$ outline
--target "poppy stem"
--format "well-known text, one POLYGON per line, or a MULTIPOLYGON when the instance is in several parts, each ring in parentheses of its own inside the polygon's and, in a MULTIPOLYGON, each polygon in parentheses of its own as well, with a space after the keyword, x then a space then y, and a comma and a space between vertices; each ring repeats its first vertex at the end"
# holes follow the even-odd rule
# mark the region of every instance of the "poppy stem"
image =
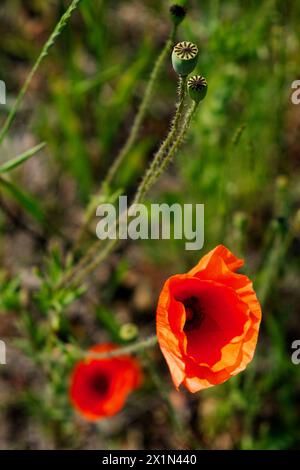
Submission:
MULTIPOLYGON (((93 272, 98 266, 111 252, 119 242, 118 238, 114 239, 110 239, 103 250, 98 253, 99 245, 97 241, 92 244, 85 255, 73 269, 62 279, 57 288, 65 287, 72 284, 72 286, 79 286, 89 274, 93 272)), ((165 170, 180 148, 183 143, 189 128, 191 122, 198 107, 198 103, 193 101, 184 118, 184 121, 180 130, 176 138, 166 155, 161 160, 160 164, 153 175, 152 173, 151 179, 147 178, 147 183, 144 183, 144 178, 142 181, 135 194, 133 205, 142 202, 148 192, 165 170)), ((123 214, 121 219, 127 216, 128 211, 123 214)))
POLYGON ((185 139, 190 125, 193 118, 198 107, 199 103, 193 101, 193 102, 186 114, 181 130, 177 138, 170 149, 168 153, 161 163, 160 167, 158 168, 156 173, 151 181, 152 185, 156 182, 166 169, 180 148, 183 143, 185 139))
POLYGON ((154 158, 154 159, 150 167, 136 193, 133 204, 136 204, 142 202, 145 196, 163 173, 178 151, 183 143, 189 128, 192 119, 197 109, 199 103, 193 101, 184 118, 181 129, 179 128, 179 124, 182 118, 182 112, 184 104, 186 83, 186 77, 180 77, 180 98, 176 115, 173 121, 173 126, 169 135, 154 158))
POLYGON ((92 352, 84 352, 83 355, 84 358, 95 359, 107 359, 126 355, 135 353, 139 353, 143 352, 148 349, 155 346, 157 343, 157 335, 148 338, 120 348, 110 351, 102 353, 92 352))
POLYGON ((146 89, 127 139, 110 168, 105 179, 104 180, 98 193, 89 207, 86 215, 86 219, 81 229, 74 248, 75 253, 79 249, 80 245, 84 239, 88 228, 94 216, 97 207, 99 203, 99 199, 112 182, 120 166, 133 147, 138 137, 141 127, 143 121, 150 104, 156 82, 157 82, 165 60, 173 45, 177 30, 177 26, 174 25, 168 38, 155 63, 149 78, 146 89))
POLYGON ((117 238, 115 239, 111 239, 104 248, 98 253, 99 247, 98 242, 94 242, 89 249, 86 254, 79 263, 72 271, 70 271, 62 281, 61 287, 70 286, 80 286, 84 279, 88 276, 94 271, 101 262, 105 260, 107 256, 111 253, 120 240, 117 238))
POLYGON ((154 156, 149 168, 146 172, 136 194, 134 203, 137 203, 143 199, 148 190, 148 188, 152 186, 152 181, 153 177, 156 173, 160 167, 161 163, 167 154, 174 141, 175 140, 182 117, 183 108, 186 95, 186 89, 187 77, 179 76, 178 93, 178 101, 176 105, 176 112, 172 121, 169 133, 154 156))
POLYGON ((142 122, 144 118, 152 97, 155 84, 158 78, 163 65, 164 61, 170 50, 174 41, 177 28, 175 25, 172 29, 171 33, 155 63, 149 79, 147 87, 135 118, 129 135, 123 147, 120 151, 112 166, 110 168, 105 181, 106 185, 109 185, 112 181, 116 173, 124 159, 132 148, 138 137, 142 122))

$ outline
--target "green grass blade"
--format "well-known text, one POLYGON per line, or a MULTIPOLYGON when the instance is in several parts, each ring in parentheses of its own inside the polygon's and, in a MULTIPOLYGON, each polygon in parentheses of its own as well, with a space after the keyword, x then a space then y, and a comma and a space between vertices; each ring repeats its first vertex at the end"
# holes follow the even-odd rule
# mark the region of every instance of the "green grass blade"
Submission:
POLYGON ((1 174, 6 173, 16 168, 33 156, 43 148, 47 145, 43 142, 36 146, 31 148, 23 153, 12 159, 0 166, 0 172, 1 174))
POLYGON ((38 203, 33 197, 19 190, 15 185, 4 178, 0 177, 0 186, 28 213, 40 224, 43 224, 45 221, 45 216, 38 203))
POLYGON ((72 14, 76 9, 81 1, 82 0, 73 0, 72 2, 60 19, 56 25, 52 33, 44 45, 40 53, 27 77, 7 118, 0 132, 0 144, 2 143, 5 137, 11 126, 16 114, 33 78, 43 59, 47 56, 50 49, 54 44, 57 38, 61 33, 67 24, 72 14))

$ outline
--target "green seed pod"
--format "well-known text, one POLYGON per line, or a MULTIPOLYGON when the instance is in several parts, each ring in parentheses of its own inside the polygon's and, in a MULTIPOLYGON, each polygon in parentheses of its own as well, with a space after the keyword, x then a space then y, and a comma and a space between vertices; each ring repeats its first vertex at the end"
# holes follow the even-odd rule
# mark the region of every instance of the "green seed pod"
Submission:
POLYGON ((175 26, 177 26, 182 22, 186 15, 186 9, 182 6, 174 4, 174 5, 171 6, 169 11, 170 11, 171 18, 175 26))
POLYGON ((123 325, 122 325, 119 332, 120 336, 123 340, 128 341, 135 339, 138 335, 138 328, 135 324, 131 323, 127 323, 123 325))
POLYGON ((198 49, 196 45, 190 42, 184 41, 177 44, 174 48, 172 54, 172 64, 174 69, 176 73, 182 76, 186 76, 191 73, 194 69, 197 63, 198 57, 198 49))
POLYGON ((207 93, 207 82, 205 78, 202 76, 198 75, 190 78, 187 83, 189 94, 192 100, 198 103, 204 99, 207 93))

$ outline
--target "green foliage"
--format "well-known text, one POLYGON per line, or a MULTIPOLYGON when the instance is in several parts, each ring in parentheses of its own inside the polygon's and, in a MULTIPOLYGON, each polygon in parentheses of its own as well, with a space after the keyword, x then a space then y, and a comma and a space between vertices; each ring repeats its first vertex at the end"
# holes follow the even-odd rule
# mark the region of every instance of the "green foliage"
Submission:
POLYGON ((0 166, 0 173, 5 173, 9 172, 13 169, 16 168, 21 165, 43 148, 45 147, 45 143, 41 143, 25 152, 10 160, 0 166))
POLYGON ((8 195, 18 203, 26 213, 27 213, 40 224, 44 224, 45 217, 39 203, 35 198, 30 195, 19 189, 19 187, 14 184, 6 179, 0 177, 0 185, 8 195))
POLYGON ((4 313, 16 310, 20 307, 20 282, 18 278, 6 279, 6 275, 2 272, 0 274, 0 314, 4 314, 4 313))
MULTIPOLYGON (((128 153, 114 180, 99 193, 104 178, 129 135, 139 104, 143 99, 151 69, 170 33, 167 4, 157 1, 136 2, 84 0, 70 23, 71 15, 80 2, 32 2, 32 13, 19 2, 5 0, 3 5, 13 25, 20 13, 26 27, 13 27, 13 33, 4 34, 0 60, 1 70, 12 79, 9 93, 15 96, 1 112, 6 115, 0 137, 10 145, 2 154, 10 156, 26 125, 36 142, 45 141, 51 159, 31 158, 43 148, 43 143, 11 159, 6 158, 0 168, 1 198, 17 217, 22 213, 23 235, 30 238, 31 246, 18 239, 20 229, 12 227, 8 214, 1 211, 0 339, 6 333, 17 348, 29 358, 35 370, 15 394, 16 377, 8 389, 29 420, 37 421, 56 448, 87 446, 92 431, 106 448, 129 445, 136 435, 129 433, 135 425, 138 436, 136 445, 163 446, 170 448, 178 444, 177 435, 167 417, 172 414, 171 396, 187 430, 195 433, 196 441, 180 439, 180 445, 193 448, 274 449, 300 448, 299 411, 300 374, 290 359, 292 339, 299 338, 299 223, 295 214, 299 204, 299 114, 296 107, 290 104, 290 85, 299 71, 299 2, 272 0, 242 2, 238 0, 179 2, 187 7, 188 13, 174 42, 187 38, 199 46, 199 58, 195 73, 207 77, 209 92, 195 115, 185 143, 168 172, 152 190, 150 200, 156 203, 205 203, 205 252, 217 244, 224 243, 238 255, 245 257, 247 274, 252 278, 263 306, 264 318, 256 358, 245 372, 226 383, 191 397, 170 394, 172 385, 164 362, 154 374, 153 385, 145 372, 145 385, 133 405, 129 404, 114 428, 108 424, 106 431, 78 424, 68 402, 68 377, 83 348, 106 340, 129 344, 138 332, 146 336, 153 333, 156 302, 160 287, 168 275, 184 271, 194 265, 203 253, 186 252, 182 240, 148 241, 122 246, 80 288, 61 283, 77 264, 79 255, 87 252, 95 227, 78 244, 72 255, 68 255, 82 223, 94 215, 93 207, 103 201, 115 202, 121 193, 134 194, 136 186, 168 130, 176 96, 176 77, 170 62, 163 62, 137 140, 128 153), (43 245, 33 239, 32 222, 49 237, 43 245), (124 336, 125 325, 133 327, 133 337, 124 336), (18 109, 22 119, 11 127, 18 109), (24 68, 31 71, 23 86, 24 68), (28 249, 30 261, 22 259, 28 249), (166 399, 163 406, 159 392, 166 399), (27 167, 35 170, 28 176, 27 167), (52 53, 44 60, 53 45, 52 53)), ((153 363, 158 363, 160 355, 153 353, 153 363)), ((13 406, 9 400, 1 408, 13 406)))
POLYGON ((79 289, 69 288, 65 288, 61 289, 57 287, 63 277, 66 270, 70 269, 72 262, 70 258, 64 265, 58 250, 54 249, 46 260, 45 269, 43 273, 38 273, 41 283, 40 288, 35 297, 42 312, 48 315, 50 311, 59 314, 63 313, 65 309, 82 295, 85 289, 83 288, 79 289))

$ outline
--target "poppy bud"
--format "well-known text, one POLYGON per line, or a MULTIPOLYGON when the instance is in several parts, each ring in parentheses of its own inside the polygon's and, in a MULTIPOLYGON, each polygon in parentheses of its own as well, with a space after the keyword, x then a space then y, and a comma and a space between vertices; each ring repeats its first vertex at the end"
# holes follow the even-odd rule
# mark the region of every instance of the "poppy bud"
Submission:
POLYGON ((182 6, 175 4, 171 6, 169 11, 170 11, 171 18, 175 26, 177 26, 182 22, 186 15, 186 9, 182 6))
POLYGON ((176 73, 182 76, 186 76, 191 73, 194 69, 197 63, 198 57, 198 47, 194 44, 188 41, 184 41, 179 43, 174 47, 172 55, 172 64, 174 69, 176 73))
POLYGON ((202 76, 198 75, 190 78, 187 83, 189 94, 192 100, 198 103, 204 99, 207 93, 207 82, 205 78, 202 76))
POLYGON ((132 323, 127 323, 123 325, 122 325, 119 333, 122 340, 127 341, 131 341, 135 339, 138 335, 138 329, 136 325, 132 323))

